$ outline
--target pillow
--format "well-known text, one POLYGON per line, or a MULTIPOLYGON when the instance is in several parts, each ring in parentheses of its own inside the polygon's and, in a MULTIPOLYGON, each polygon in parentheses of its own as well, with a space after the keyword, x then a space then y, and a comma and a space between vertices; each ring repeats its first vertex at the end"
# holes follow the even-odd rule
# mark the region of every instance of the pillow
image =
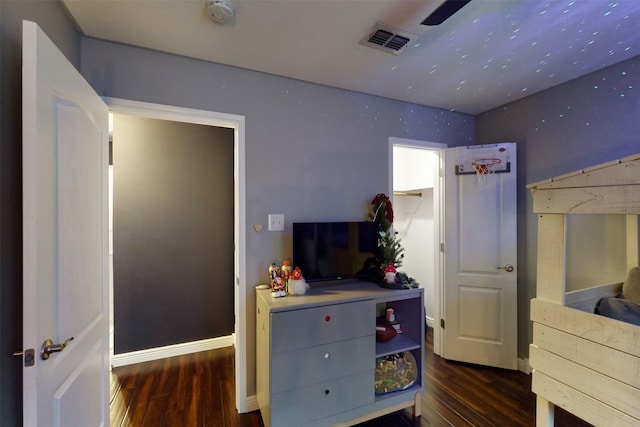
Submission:
POLYGON ((617 320, 640 326, 640 305, 624 298, 602 298, 598 303, 595 313, 617 320))
POLYGON ((622 291, 624 298, 632 301, 640 305, 640 267, 633 267, 628 271, 627 275, 623 284, 622 291))

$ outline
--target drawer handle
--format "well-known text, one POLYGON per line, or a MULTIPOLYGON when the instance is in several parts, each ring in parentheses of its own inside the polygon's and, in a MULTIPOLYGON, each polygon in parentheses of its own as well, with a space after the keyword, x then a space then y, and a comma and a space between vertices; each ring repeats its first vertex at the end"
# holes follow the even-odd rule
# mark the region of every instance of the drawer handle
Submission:
POLYGON ((330 353, 325 353, 324 356, 325 359, 329 359, 330 357, 330 353))
POLYGON ((329 395, 330 392, 327 388, 324 392, 325 395, 329 395))
POLYGON ((325 318, 325 321, 328 322, 332 319, 331 318, 328 314, 325 318))

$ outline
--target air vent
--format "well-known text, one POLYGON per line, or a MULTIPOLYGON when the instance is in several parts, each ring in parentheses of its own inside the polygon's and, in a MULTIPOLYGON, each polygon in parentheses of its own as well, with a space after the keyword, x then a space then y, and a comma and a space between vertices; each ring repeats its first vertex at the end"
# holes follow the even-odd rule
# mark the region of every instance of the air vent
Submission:
POLYGON ((380 23, 377 23, 368 36, 360 42, 362 44, 368 46, 398 55, 414 40, 419 36, 396 29, 388 25, 380 23))

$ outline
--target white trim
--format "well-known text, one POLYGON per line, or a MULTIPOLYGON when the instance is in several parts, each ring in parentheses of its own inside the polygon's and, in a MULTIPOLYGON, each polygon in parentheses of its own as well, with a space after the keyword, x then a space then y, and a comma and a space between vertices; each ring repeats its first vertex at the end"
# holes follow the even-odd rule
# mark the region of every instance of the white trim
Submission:
POLYGON ((256 395, 252 395, 247 397, 247 412, 250 412, 255 411, 260 409, 256 395))
MULTIPOLYGON (((443 334, 440 325, 441 313, 443 313, 444 277, 444 264, 443 255, 440 249, 440 245, 444 240, 444 178, 442 173, 439 173, 439 179, 434 182, 434 199, 439 205, 439 218, 436 219, 434 225, 437 231, 435 235, 434 243, 436 247, 434 249, 435 253, 440 255, 439 263, 440 267, 439 277, 436 278, 434 286, 434 311, 431 317, 426 317, 427 321, 427 326, 432 327, 434 332, 434 354, 442 356, 443 352, 443 334)), ((440 171, 444 169, 444 150, 448 147, 447 144, 393 137, 389 137, 389 194, 393 194, 393 146, 399 146, 420 149, 427 149, 438 153, 440 171)))
POLYGON ((106 97, 103 99, 111 111, 116 113, 182 122, 229 128, 234 129, 234 204, 235 208, 234 237, 236 251, 235 256, 235 326, 234 330, 235 358, 235 367, 236 407, 239 413, 247 412, 247 398, 246 317, 246 204, 245 181, 246 172, 245 163, 245 120, 244 116, 201 110, 106 97))
POLYGON ((528 359, 518 358, 518 371, 522 372, 528 375, 529 375, 533 372, 533 368, 530 364, 528 359))
POLYGON ((445 149, 449 146, 443 143, 439 143, 420 140, 410 139, 395 137, 389 137, 389 141, 391 145, 410 147, 425 148, 437 150, 440 149, 445 149))
POLYGON ((426 316, 425 314, 425 319, 427 326, 428 327, 433 329, 435 324, 434 318, 429 316, 426 316))
POLYGON ((165 358, 178 356, 198 352, 205 351, 232 346, 233 342, 232 335, 220 337, 172 345, 113 355, 111 359, 111 367, 117 367, 155 360, 165 358))

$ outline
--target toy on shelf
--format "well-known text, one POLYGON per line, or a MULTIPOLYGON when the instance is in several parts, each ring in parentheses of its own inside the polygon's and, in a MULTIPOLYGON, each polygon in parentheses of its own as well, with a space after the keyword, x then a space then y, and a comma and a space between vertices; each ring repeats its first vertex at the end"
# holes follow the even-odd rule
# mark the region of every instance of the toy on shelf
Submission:
POLYGON ((284 288, 284 284, 281 275, 279 267, 274 263, 269 267, 269 272, 271 284, 271 296, 275 298, 282 297, 286 296, 286 292, 284 288))
POLYGON ((396 276, 397 272, 393 264, 393 262, 386 267, 384 271, 385 275, 385 280, 387 284, 394 284, 396 280, 396 276))
POLYGON ((385 342, 389 341, 394 338, 398 333, 396 329, 390 324, 382 323, 376 323, 376 342, 385 342))
POLYGON ((375 394, 384 394, 407 389, 413 386, 419 377, 418 365, 415 358, 411 352, 405 352, 394 354, 376 359, 375 382, 375 394))
POLYGON ((288 289, 289 282, 291 278, 292 273, 292 269, 289 261, 285 260, 283 263, 281 270, 281 275, 285 292, 289 290, 288 289))
POLYGON ((296 266, 291 275, 291 279, 289 281, 288 286, 288 290, 290 294, 297 295, 304 295, 309 288, 309 286, 306 281, 302 275, 300 268, 296 266))

